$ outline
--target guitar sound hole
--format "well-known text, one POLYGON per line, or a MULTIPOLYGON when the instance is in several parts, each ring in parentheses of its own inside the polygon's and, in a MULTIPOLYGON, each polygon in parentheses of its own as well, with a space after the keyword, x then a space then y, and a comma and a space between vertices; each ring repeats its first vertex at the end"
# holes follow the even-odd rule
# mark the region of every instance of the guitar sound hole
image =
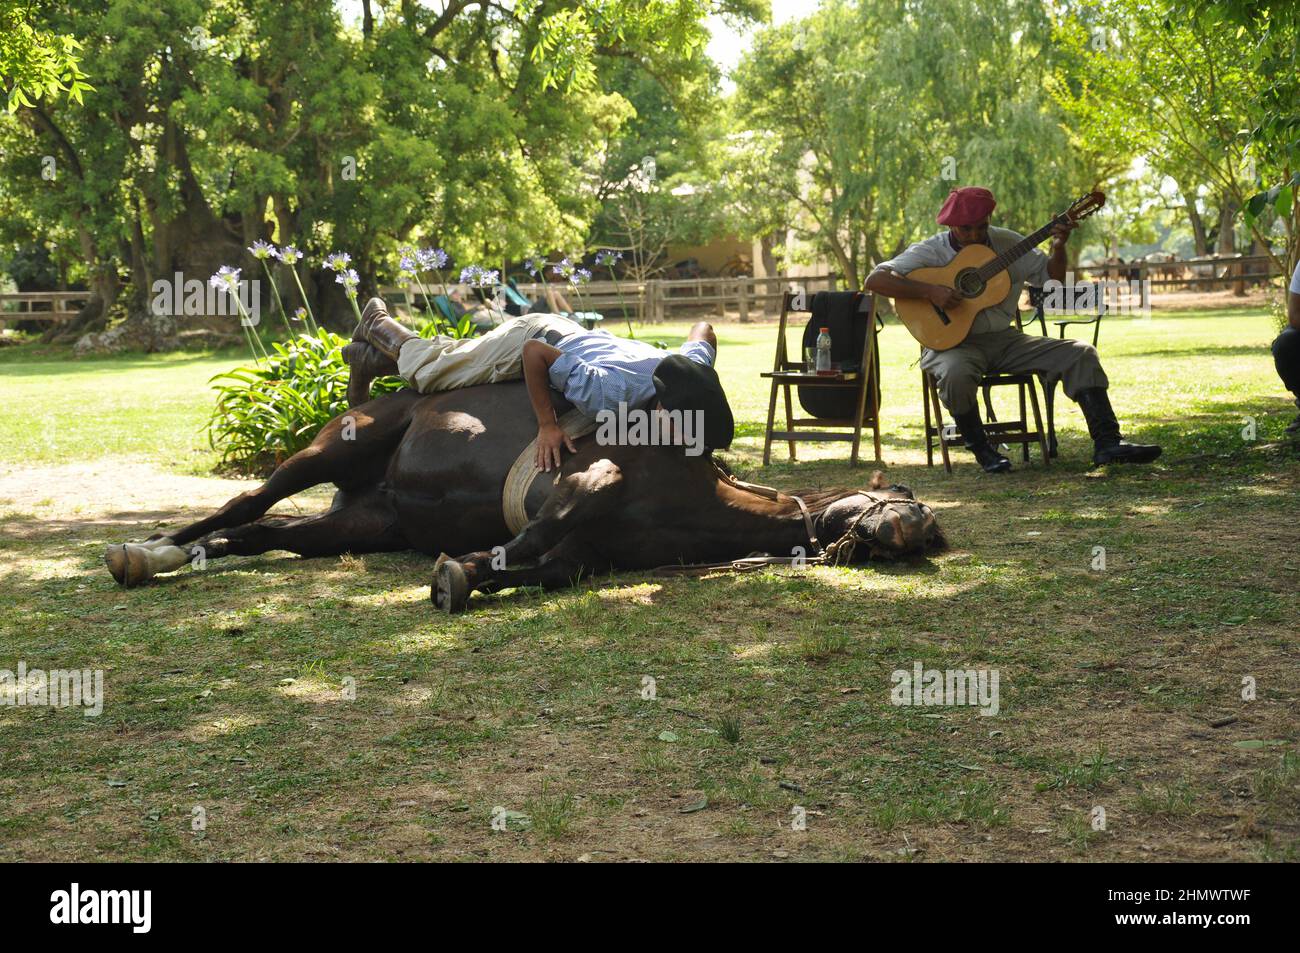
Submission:
POLYGON ((954 287, 963 297, 972 298, 979 296, 985 289, 986 283, 975 268, 966 268, 957 274, 954 287))

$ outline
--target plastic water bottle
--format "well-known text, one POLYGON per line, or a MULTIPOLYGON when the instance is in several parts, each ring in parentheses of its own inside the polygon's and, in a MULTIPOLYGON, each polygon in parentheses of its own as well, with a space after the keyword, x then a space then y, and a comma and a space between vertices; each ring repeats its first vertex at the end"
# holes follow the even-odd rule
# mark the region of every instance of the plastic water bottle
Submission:
POLYGON ((828 375, 833 374, 831 358, 831 338, 828 327, 821 327, 820 332, 816 340, 816 352, 815 369, 817 374, 828 375))

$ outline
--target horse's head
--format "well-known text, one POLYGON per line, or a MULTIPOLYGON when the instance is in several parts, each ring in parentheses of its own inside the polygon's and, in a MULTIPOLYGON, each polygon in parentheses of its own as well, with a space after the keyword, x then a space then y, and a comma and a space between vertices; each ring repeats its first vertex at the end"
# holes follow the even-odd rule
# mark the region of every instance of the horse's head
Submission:
POLYGON ((865 561, 871 558, 912 559, 947 550, 947 542, 930 507, 916 500, 911 490, 901 485, 886 485, 883 474, 875 472, 870 489, 845 496, 828 506, 820 518, 819 535, 834 562, 865 561))

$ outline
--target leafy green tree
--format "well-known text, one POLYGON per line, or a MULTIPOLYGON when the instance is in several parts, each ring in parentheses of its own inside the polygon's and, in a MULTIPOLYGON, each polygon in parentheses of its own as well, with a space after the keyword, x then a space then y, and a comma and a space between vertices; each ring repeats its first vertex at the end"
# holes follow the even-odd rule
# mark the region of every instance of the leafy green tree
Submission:
POLYGON ((238 0, 214 6, 192 0, 82 0, 43 7, 42 29, 83 43, 83 66, 97 87, 79 111, 43 101, 21 107, 0 132, 5 176, 0 192, 0 241, 40 240, 86 277, 95 296, 83 315, 82 330, 102 324, 115 301, 125 308, 132 346, 160 348, 172 340, 176 322, 148 311, 152 283, 177 272, 203 280, 222 264, 240 264, 251 278, 261 266, 243 251, 256 239, 295 244, 308 254, 298 269, 317 316, 341 330, 351 324, 351 306, 320 260, 334 249, 350 252, 364 295, 396 272, 398 245, 411 241, 441 246, 458 262, 496 262, 542 248, 581 245, 600 202, 591 184, 600 176, 599 143, 611 140, 631 113, 613 78, 630 63, 652 73, 671 91, 687 87, 701 77, 706 14, 754 7, 752 0, 522 0, 511 5, 481 0, 451 0, 437 9, 409 0, 365 7, 360 28, 344 24, 334 6, 305 0, 238 0), (52 156, 56 175, 42 177, 44 156, 52 156))
POLYGON ((754 134, 740 141, 738 164, 749 162, 763 172, 747 180, 764 192, 751 201, 764 228, 783 216, 795 234, 832 260, 851 286, 858 287, 869 268, 935 228, 934 215, 949 190, 961 184, 984 184, 999 196, 999 222, 1025 231, 1037 227, 1068 200, 1112 170, 1099 164, 1099 154, 1072 148, 1056 105, 1038 91, 1056 53, 1050 44, 1051 26, 1040 4, 1027 0, 978 3, 968 0, 830 0, 805 20, 764 31, 737 72, 736 123, 754 134))
POLYGON ((1207 30, 1229 31, 1240 43, 1239 52, 1253 72, 1267 79, 1248 104, 1250 150, 1256 161, 1255 187, 1270 185, 1245 199, 1243 211, 1246 222, 1258 234, 1257 225, 1272 222, 1281 227, 1287 239, 1282 273, 1289 275, 1300 257, 1300 112, 1300 5, 1288 0, 1192 0, 1175 6, 1176 13, 1194 15, 1207 30))
MULTIPOLYGON (((1177 180, 1191 211, 1204 185, 1218 205, 1218 249, 1223 252, 1235 251, 1234 220, 1252 202, 1251 195, 1261 174, 1287 174, 1294 157, 1282 141, 1294 126, 1294 101, 1286 115, 1275 97, 1275 73, 1282 48, 1289 42, 1290 62, 1294 63, 1296 38, 1294 17, 1288 24, 1266 18, 1263 26, 1254 21, 1257 42, 1252 45, 1247 21, 1268 4, 1183 3, 1118 0, 1087 5, 1057 22, 1056 37, 1077 68, 1071 75, 1053 77, 1052 91, 1085 137, 1145 154, 1152 167, 1177 180), (1222 7, 1236 7, 1242 22, 1227 17, 1222 7)), ((1294 258, 1296 230, 1288 196, 1273 195, 1274 202, 1288 210, 1280 250, 1269 250, 1279 266, 1294 258)), ((1258 217, 1245 220, 1252 237, 1268 249, 1267 221, 1258 217)), ((1192 217, 1199 240, 1209 230, 1192 217)))
POLYGON ((71 35, 54 33, 36 28, 30 20, 31 3, 23 0, 0 0, 0 81, 6 94, 7 109, 11 113, 21 106, 32 106, 34 101, 44 96, 48 98, 63 93, 76 102, 81 103, 83 93, 91 89, 80 69, 77 54, 81 44, 71 35))

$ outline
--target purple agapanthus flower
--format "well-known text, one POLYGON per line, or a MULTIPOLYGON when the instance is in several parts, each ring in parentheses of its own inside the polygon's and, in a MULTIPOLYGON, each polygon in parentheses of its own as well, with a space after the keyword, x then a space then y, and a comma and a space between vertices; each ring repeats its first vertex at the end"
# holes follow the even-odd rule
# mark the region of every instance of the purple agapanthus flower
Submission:
POLYGON ((612 268, 623 256, 621 251, 610 249, 606 249, 598 252, 595 258, 595 264, 600 267, 607 267, 612 268))
POLYGON ((463 268, 459 277, 459 282, 465 284, 477 284, 479 277, 483 270, 481 266, 475 265, 471 265, 463 268))
POLYGON ((568 279, 571 285, 575 287, 587 283, 591 280, 592 274, 589 269, 581 268, 576 268, 568 279))
POLYGON ((273 249, 273 254, 286 265, 292 265, 297 263, 303 256, 301 251, 291 244, 277 249, 273 249))
POLYGON ((543 272, 547 264, 544 258, 537 257, 526 259, 524 263, 526 270, 530 276, 537 277, 539 273, 543 272))
POLYGON ((355 297, 359 280, 359 274, 353 269, 346 269, 339 272, 336 277, 336 282, 344 285, 345 293, 350 297, 355 297))
POLYGON ((421 249, 415 254, 421 268, 427 270, 440 270, 445 267, 448 261, 448 255, 441 249, 431 248, 427 249, 421 249))
POLYGON ((260 260, 265 260, 276 255, 276 250, 274 246, 263 240, 257 240, 247 250, 256 258, 260 260))
POLYGON ((328 268, 337 272, 344 272, 351 260, 350 255, 345 252, 335 252, 326 257, 324 261, 324 267, 328 268))
POLYGON ((218 272, 210 277, 209 282, 211 286, 220 290, 233 290, 239 284, 241 269, 224 265, 219 268, 218 272))

